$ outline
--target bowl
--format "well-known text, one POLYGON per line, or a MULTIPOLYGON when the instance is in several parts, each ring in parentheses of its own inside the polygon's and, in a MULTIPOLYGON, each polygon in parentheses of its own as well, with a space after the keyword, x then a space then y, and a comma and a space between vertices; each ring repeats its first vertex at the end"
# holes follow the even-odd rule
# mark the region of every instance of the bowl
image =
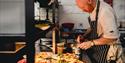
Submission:
POLYGON ((36 24, 35 27, 40 28, 42 30, 48 30, 46 29, 50 28, 50 25, 48 24, 36 24))
POLYGON ((68 30, 72 30, 74 26, 74 23, 62 23, 62 28, 68 30))

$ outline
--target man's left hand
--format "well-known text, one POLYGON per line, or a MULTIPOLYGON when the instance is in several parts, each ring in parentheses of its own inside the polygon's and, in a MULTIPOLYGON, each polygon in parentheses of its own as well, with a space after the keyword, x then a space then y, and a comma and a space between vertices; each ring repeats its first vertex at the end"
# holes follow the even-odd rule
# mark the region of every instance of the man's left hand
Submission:
POLYGON ((86 41, 88 42, 85 42, 78 44, 78 47, 85 50, 91 48, 93 46, 91 41, 86 41))

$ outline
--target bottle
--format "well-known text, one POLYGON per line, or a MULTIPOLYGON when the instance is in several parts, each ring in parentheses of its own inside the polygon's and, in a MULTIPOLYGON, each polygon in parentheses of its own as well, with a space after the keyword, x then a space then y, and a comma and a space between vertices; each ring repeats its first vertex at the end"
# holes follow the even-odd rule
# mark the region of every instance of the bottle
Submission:
POLYGON ((80 57, 80 48, 76 47, 75 46, 75 51, 74 52, 77 58, 79 59, 80 57))
POLYGON ((81 35, 80 35, 78 39, 79 41, 80 39, 80 41, 76 43, 75 53, 76 57, 80 60, 82 60, 82 58, 83 50, 77 47, 77 45, 85 41, 84 37, 81 35))

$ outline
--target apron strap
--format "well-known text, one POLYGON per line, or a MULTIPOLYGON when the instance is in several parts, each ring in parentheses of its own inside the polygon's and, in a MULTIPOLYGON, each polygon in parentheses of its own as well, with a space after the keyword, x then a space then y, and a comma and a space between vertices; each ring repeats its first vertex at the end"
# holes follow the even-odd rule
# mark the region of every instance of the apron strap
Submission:
POLYGON ((98 0, 97 5, 96 14, 96 18, 95 16, 96 20, 95 21, 91 21, 90 15, 88 18, 89 23, 92 30, 91 33, 91 40, 93 40, 97 38, 98 38, 97 29, 98 21, 98 17, 100 5, 100 1, 98 0))

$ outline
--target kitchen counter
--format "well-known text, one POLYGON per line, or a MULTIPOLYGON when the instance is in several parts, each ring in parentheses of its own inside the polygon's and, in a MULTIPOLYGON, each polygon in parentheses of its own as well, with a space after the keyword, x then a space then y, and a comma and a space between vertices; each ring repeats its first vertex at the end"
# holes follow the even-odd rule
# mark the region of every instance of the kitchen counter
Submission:
POLYGON ((27 43, 23 42, 17 42, 15 43, 16 47, 15 45, 15 50, 13 51, 0 51, 0 62, 7 63, 15 63, 22 58, 22 56, 26 54, 26 45, 25 44, 27 43))
POLYGON ((0 53, 6 54, 7 53, 13 54, 16 53, 22 49, 26 46, 25 44, 27 43, 24 42, 16 42, 15 45, 15 50, 13 51, 0 51, 0 53))

